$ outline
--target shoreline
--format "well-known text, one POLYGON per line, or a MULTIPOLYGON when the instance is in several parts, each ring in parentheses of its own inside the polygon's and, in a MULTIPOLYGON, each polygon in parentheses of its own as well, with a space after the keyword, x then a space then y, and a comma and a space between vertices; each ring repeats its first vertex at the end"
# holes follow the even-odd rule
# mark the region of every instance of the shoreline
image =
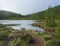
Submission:
MULTIPOLYGON (((17 30, 10 28, 3 25, 0 25, 1 29, 3 29, 3 31, 1 30, 0 31, 2 31, 2 32, 4 31, 6 33, 5 31, 7 31, 6 38, 5 35, 4 36, 2 35, 2 37, 5 37, 5 38, 3 38, 4 41, 1 46, 3 45, 3 46, 9 46, 10 44, 14 46, 14 44, 13 44, 14 42, 13 41, 17 40, 18 41, 17 39, 22 37, 21 36, 23 37, 24 36, 25 37, 25 34, 26 34, 26 37, 28 41, 28 37, 31 37, 32 39, 31 40, 33 40, 31 44, 30 41, 28 43, 29 43, 28 45, 30 45, 30 46, 44 46, 42 38, 38 34, 36 34, 37 32, 34 32, 34 31, 29 31, 24 28, 22 28, 22 29, 17 31, 17 30), (12 42, 12 43, 9 43, 12 42), (20 36, 20 35, 22 35, 20 36), (13 40, 11 41, 11 40, 13 40), (2 27, 1 26, 2 26, 2 27)), ((25 42, 24 39, 22 39, 25 42)), ((30 38, 29 38, 30 39, 30 38)))

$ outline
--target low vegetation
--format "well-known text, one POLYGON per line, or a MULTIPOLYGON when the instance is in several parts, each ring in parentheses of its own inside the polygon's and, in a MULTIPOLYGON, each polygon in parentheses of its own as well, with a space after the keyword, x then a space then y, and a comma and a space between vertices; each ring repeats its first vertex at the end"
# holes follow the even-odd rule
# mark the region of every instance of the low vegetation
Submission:
MULTIPOLYGON (((11 29, 13 28, 7 27, 6 26, 1 24, 0 27, 0 46, 30 46, 30 44, 33 44, 35 42, 33 37, 31 35, 30 36, 28 32, 25 33, 24 31, 19 31, 18 29, 18 31, 14 29, 15 30, 11 29)), ((21 29, 24 30, 26 29, 21 29)), ((30 32, 31 32, 31 31, 30 30, 30 32)))

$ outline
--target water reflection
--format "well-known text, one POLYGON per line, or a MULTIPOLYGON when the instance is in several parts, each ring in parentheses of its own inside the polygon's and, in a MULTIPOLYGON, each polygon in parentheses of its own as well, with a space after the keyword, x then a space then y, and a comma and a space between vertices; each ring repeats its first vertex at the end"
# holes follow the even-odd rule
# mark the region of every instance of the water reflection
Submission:
POLYGON ((20 24, 15 26, 9 26, 15 29, 19 29, 20 30, 22 28, 26 28, 28 30, 33 30, 40 31, 44 31, 44 29, 37 27, 30 25, 37 22, 34 20, 0 20, 0 23, 3 24, 20 24))

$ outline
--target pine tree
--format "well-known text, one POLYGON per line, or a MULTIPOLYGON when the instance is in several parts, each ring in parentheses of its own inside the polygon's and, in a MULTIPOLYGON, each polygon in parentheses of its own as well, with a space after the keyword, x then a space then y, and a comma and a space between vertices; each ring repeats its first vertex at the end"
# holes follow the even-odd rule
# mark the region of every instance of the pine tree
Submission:
POLYGON ((49 7, 45 14, 46 14, 45 19, 45 25, 47 29, 45 30, 51 32, 55 32, 56 22, 55 20, 56 18, 54 14, 54 8, 50 8, 52 7, 50 5, 49 7))
POLYGON ((47 27, 55 27, 56 25, 55 18, 56 20, 56 18, 54 14, 54 10, 53 7, 52 9, 50 5, 48 9, 46 12, 45 23, 47 27))

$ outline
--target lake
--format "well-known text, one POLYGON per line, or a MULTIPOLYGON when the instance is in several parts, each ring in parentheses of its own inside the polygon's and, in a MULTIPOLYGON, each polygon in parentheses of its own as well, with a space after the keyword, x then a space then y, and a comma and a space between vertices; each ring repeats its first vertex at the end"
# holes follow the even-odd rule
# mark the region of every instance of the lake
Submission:
POLYGON ((20 29, 23 28, 24 28, 28 30, 40 31, 44 31, 44 29, 37 27, 31 25, 31 24, 36 23, 38 22, 34 20, 0 20, 0 24, 18 24, 20 25, 12 26, 8 26, 11 27, 14 29, 22 30, 20 29))

